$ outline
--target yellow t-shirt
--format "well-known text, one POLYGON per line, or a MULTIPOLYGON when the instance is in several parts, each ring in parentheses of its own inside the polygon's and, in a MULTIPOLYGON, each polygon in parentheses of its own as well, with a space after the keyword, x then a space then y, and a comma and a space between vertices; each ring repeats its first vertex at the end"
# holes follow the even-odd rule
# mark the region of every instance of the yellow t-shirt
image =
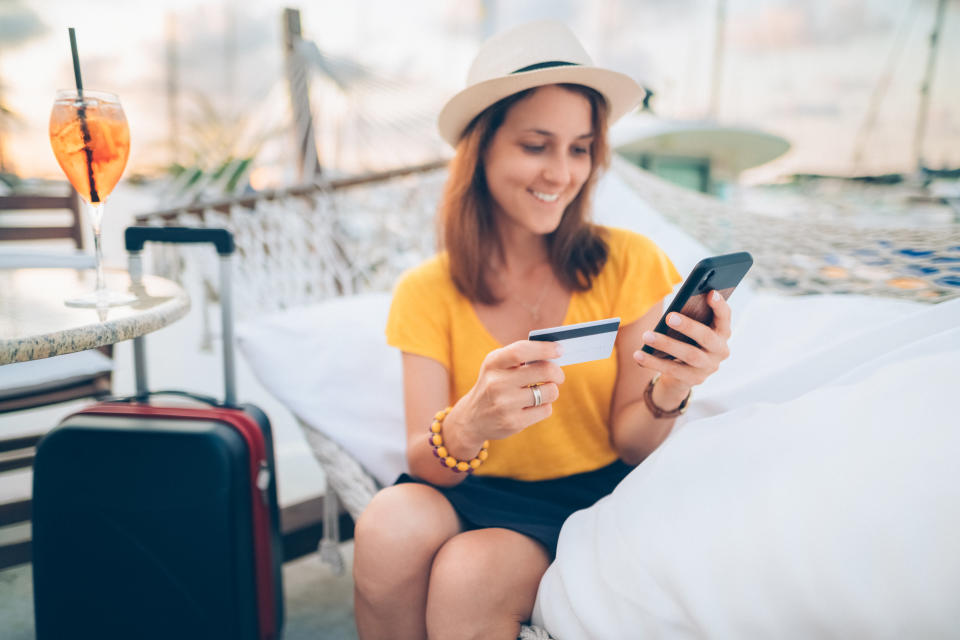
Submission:
MULTIPOLYGON (((565 367, 565 379, 550 417, 506 439, 491 441, 488 460, 475 472, 479 475, 501 476, 524 480, 544 480, 594 470, 611 463, 618 457, 610 442, 609 423, 612 397, 617 375, 616 352, 609 358, 565 367)), ((404 273, 395 289, 386 329, 387 343, 402 351, 432 358, 444 366, 450 374, 450 405, 466 394, 475 383, 483 360, 490 351, 502 347, 483 326, 470 301, 458 292, 448 272, 445 252, 404 273)), ((624 229, 607 228, 608 260, 588 291, 573 293, 563 324, 571 324, 619 316, 623 327, 635 321, 672 290, 681 278, 668 256, 647 237, 624 229)))

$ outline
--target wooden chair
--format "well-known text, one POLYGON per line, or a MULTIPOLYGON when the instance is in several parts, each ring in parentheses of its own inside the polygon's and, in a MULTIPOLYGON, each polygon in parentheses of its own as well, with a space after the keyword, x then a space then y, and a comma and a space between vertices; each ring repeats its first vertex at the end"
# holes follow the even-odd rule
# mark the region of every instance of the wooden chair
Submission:
MULTIPOLYGON (((75 251, 84 249, 82 219, 78 194, 72 188, 67 195, 13 195, 0 197, 0 255, 7 248, 16 250, 28 243, 43 242, 44 249, 57 241, 75 251), (54 224, 41 224, 40 215, 45 212, 65 212, 69 215, 65 221, 54 224), (11 218, 17 218, 16 222, 26 224, 11 224, 11 218)), ((0 414, 44 407, 80 399, 105 397, 111 392, 112 371, 106 370, 93 374, 57 380, 55 376, 33 387, 0 388, 0 414)), ((0 482, 12 479, 13 474, 32 467, 36 446, 46 430, 39 429, 13 437, 0 437, 0 482)), ((31 499, 28 493, 0 501, 0 528, 11 527, 7 531, 18 530, 31 519, 31 499)), ((0 569, 30 561, 30 537, 3 535, 0 539, 0 569)), ((63 263, 54 259, 58 254, 30 253, 29 263, 21 266, 59 266, 63 263), (44 265, 44 255, 51 256, 50 264, 44 265)), ((108 358, 112 358, 112 345, 98 349, 108 358)), ((16 266, 17 254, 8 266, 16 266)))

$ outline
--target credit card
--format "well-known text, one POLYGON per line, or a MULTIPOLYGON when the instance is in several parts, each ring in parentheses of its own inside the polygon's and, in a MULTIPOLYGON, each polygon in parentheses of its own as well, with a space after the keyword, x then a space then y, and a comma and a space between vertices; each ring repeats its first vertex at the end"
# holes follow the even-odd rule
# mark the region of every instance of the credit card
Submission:
POLYGON ((556 342, 561 346, 562 356, 550 360, 557 364, 563 366, 607 358, 611 355, 620 324, 620 317, 534 330, 529 333, 528 339, 534 341, 547 341, 556 342))

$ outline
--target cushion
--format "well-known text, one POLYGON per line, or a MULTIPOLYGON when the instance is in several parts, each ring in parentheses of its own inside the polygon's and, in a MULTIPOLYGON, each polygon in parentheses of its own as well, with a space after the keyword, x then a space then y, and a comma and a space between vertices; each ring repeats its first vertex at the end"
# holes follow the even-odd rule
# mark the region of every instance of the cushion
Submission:
POLYGON ((960 589, 960 467, 956 463, 960 435, 952 402, 960 356, 960 300, 953 300, 879 325, 841 343, 799 359, 749 385, 753 393, 734 409, 682 425, 610 495, 589 509, 575 513, 562 528, 557 559, 541 581, 533 621, 565 639, 639 637, 807 638, 812 637, 949 637, 960 625, 956 596, 960 589))
POLYGON ((114 361, 98 350, 87 350, 80 352, 56 356, 49 358, 0 366, 0 399, 48 391, 75 382, 79 382, 113 370, 114 361))
POLYGON ((45 249, 26 247, 7 247, 0 247, 0 268, 67 268, 86 269, 95 267, 95 258, 93 254, 80 251, 53 251, 45 249))
POLYGON ((239 325, 237 329, 238 345, 262 385, 301 420, 322 431, 346 449, 383 485, 391 485, 406 468, 404 415, 400 353, 386 344, 384 329, 390 302, 390 293, 374 293, 333 299, 317 304, 285 311, 239 325))

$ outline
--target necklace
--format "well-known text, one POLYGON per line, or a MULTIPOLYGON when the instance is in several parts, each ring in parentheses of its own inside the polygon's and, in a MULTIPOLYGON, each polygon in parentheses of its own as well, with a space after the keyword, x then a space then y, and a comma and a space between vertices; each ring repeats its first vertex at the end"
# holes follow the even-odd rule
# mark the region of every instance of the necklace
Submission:
MULTIPOLYGON (((520 297, 515 295, 507 295, 508 299, 515 301, 519 305, 531 316, 534 322, 540 322, 540 310, 546 296, 547 290, 547 284, 550 274, 549 269, 541 284, 540 289, 540 293, 535 303, 531 304, 520 297)), ((504 287, 509 290, 506 281, 502 272, 498 272, 499 279, 504 287)))

